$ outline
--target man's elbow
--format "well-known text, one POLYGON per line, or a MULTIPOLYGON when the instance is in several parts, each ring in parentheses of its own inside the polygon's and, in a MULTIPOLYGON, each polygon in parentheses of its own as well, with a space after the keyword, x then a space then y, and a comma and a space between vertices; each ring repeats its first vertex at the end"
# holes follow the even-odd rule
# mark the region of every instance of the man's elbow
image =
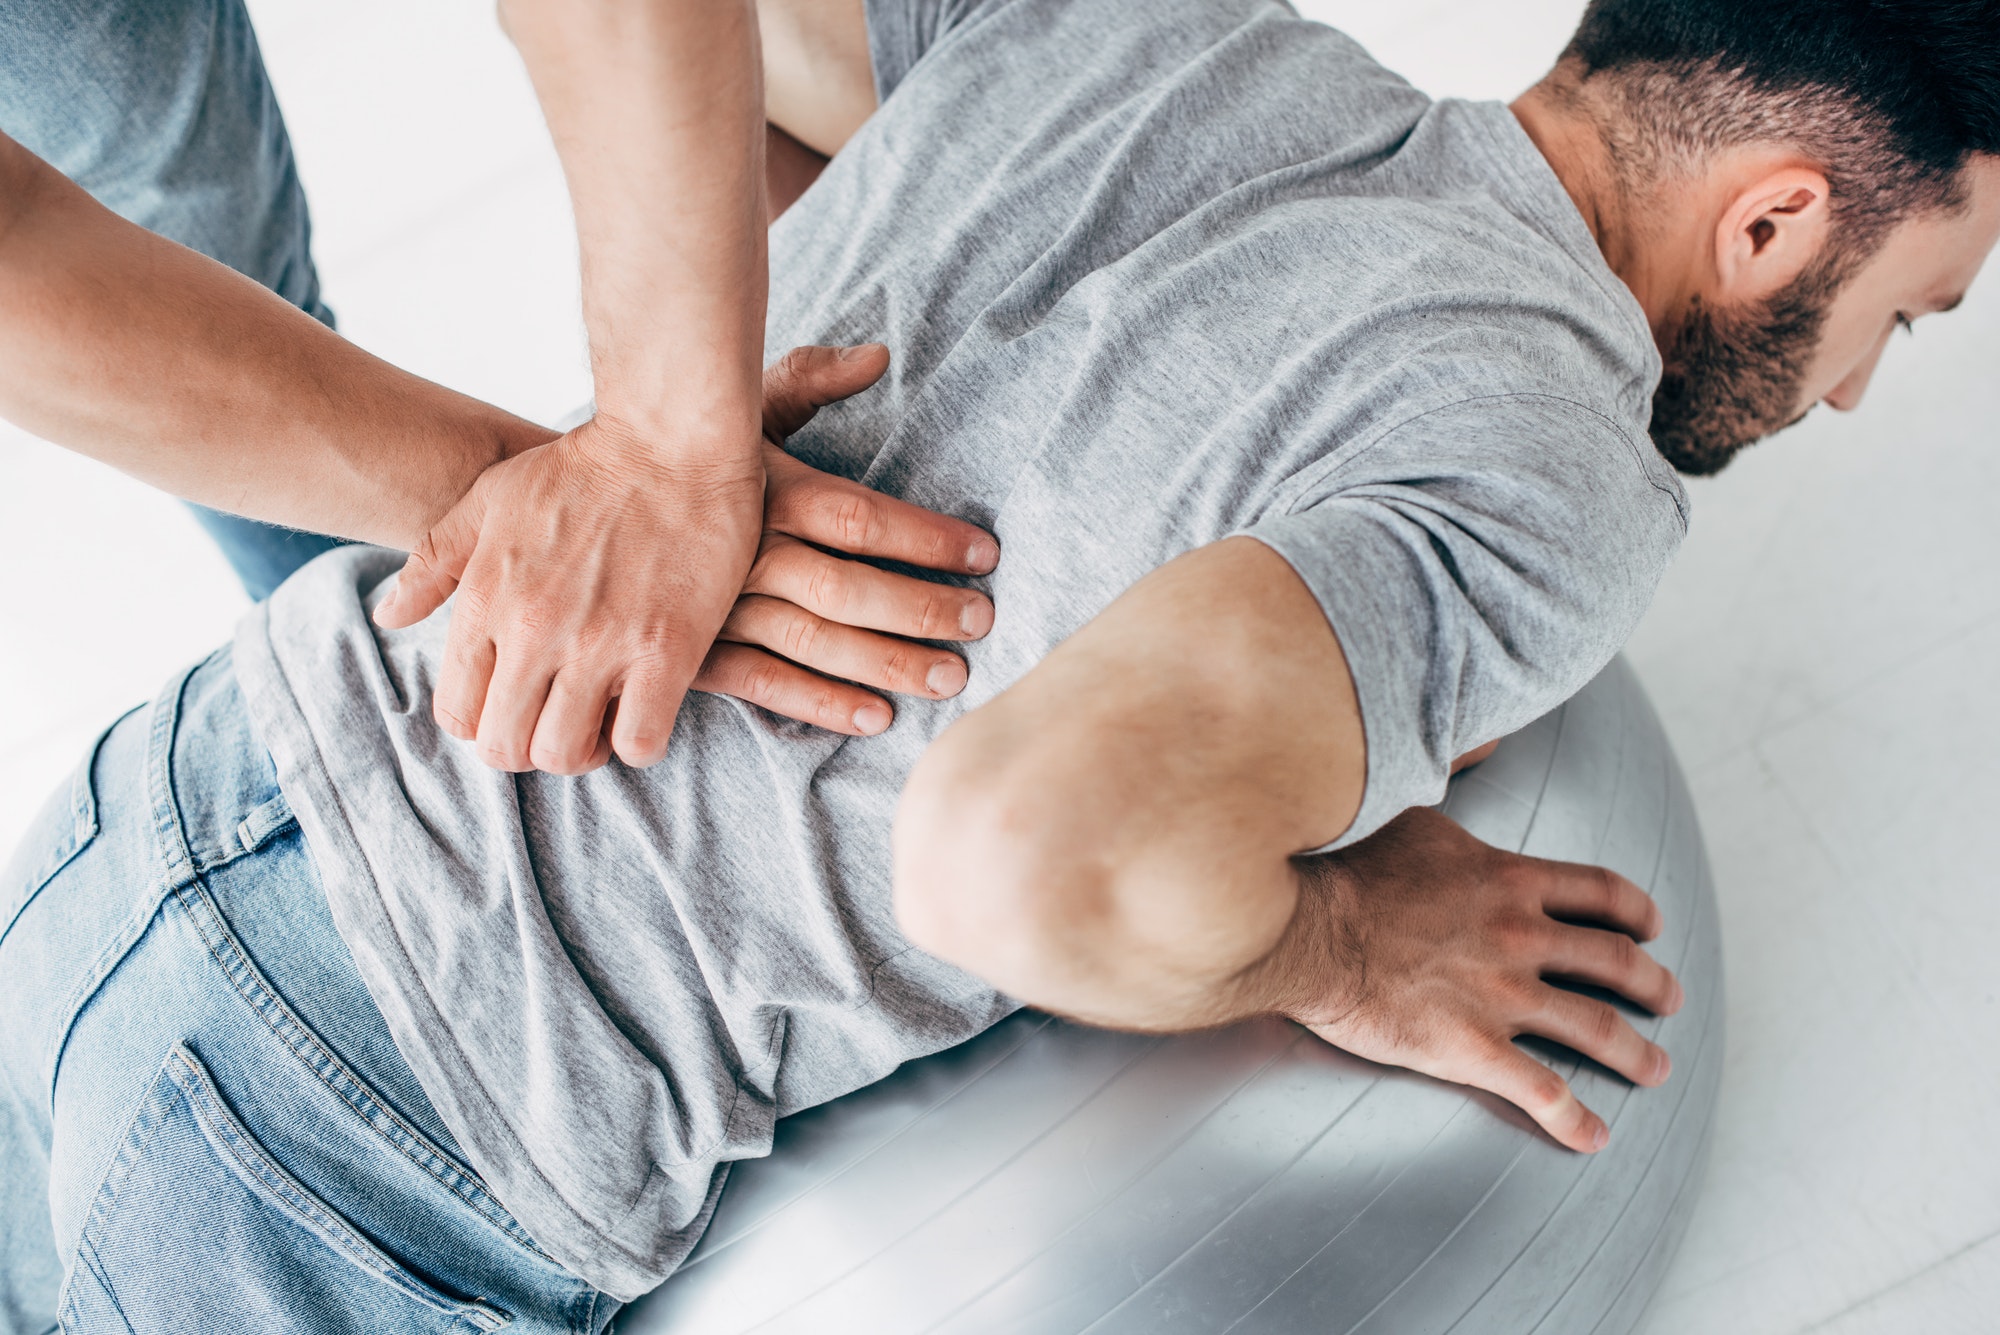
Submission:
POLYGON ((1114 870, 1104 859, 1077 855, 1063 821, 1053 817, 1027 762, 998 758, 961 724, 935 743, 909 777, 899 806, 893 837, 895 910, 910 943, 1034 1004, 1059 1007, 1070 1001, 1076 975, 1090 973, 1115 934, 1114 870))

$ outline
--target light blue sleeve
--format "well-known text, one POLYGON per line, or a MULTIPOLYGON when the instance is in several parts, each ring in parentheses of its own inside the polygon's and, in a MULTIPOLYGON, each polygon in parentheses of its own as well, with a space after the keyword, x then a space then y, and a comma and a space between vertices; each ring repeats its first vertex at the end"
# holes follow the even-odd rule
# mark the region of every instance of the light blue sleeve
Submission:
POLYGON ((1368 447, 1323 488, 1246 531, 1284 556, 1314 593, 1342 644, 1358 697, 1367 741, 1367 788, 1356 822, 1330 849, 1361 840, 1410 807, 1439 802, 1455 757, 1528 724, 1585 685, 1617 652, 1642 616, 1685 532, 1679 491, 1661 483, 1643 455, 1652 448, 1581 405, 1542 395, 1508 395, 1462 402, 1402 424, 1368 447))

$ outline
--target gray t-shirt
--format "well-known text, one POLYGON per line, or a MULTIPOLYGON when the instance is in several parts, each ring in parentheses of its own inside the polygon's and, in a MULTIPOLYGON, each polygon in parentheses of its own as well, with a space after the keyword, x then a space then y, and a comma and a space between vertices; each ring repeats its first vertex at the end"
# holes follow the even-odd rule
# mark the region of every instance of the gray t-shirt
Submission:
POLYGON ((610 1294, 629 1298, 669 1274, 697 1238, 729 1161, 767 1152, 775 1118, 851 1090, 997 1021, 1015 1003, 905 943, 890 912, 888 834, 900 785, 925 746, 953 719, 1002 690, 1142 575, 1188 549, 1246 531, 1284 554, 1318 596, 1345 647, 1365 717, 1370 775, 1355 839, 1442 793, 1449 759, 1552 708, 1606 663, 1639 618, 1684 531, 1683 493, 1645 434, 1658 365, 1643 312, 1608 269, 1557 179, 1504 106, 1429 101, 1337 33, 1267 0, 871 0, 868 21, 883 106, 771 233, 770 354, 800 343, 883 340, 895 358, 881 386, 822 413, 790 446, 813 465, 991 528, 1003 544, 993 634, 970 650, 971 687, 952 702, 904 701, 884 736, 846 740, 717 696, 689 697, 665 762, 641 773, 616 765, 581 779, 495 773, 434 727, 428 705, 446 627, 380 633, 367 614, 395 558, 361 549, 318 561, 243 624, 236 661, 253 716, 318 861, 337 923, 412 1068, 479 1173, 552 1255, 610 1294))

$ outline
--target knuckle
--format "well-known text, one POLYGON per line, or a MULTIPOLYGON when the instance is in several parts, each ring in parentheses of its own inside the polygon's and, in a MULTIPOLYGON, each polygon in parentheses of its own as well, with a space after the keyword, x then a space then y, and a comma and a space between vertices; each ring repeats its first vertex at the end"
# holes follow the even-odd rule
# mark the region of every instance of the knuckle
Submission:
POLYGON ((947 638, 957 634, 961 620, 961 599, 947 594, 941 590, 931 589, 925 594, 917 616, 918 634, 923 638, 934 639, 947 638))
POLYGON ((1537 1062, 1532 1062, 1534 1069, 1524 1077, 1523 1092, 1531 1108, 1547 1112, 1557 1109, 1567 1101, 1569 1093, 1568 1085, 1557 1073, 1537 1062))
POLYGON ((929 654, 913 646, 897 643, 883 649, 881 671, 888 681, 901 684, 906 684, 924 681, 928 670, 929 654))
POLYGON ((810 369, 818 349, 808 345, 800 345, 790 349, 781 356, 773 369, 781 377, 796 378, 810 369))
POLYGON ((1509 973, 1500 980, 1495 987, 1496 998, 1504 1013, 1515 1016, 1529 1015, 1545 1009, 1548 1000, 1547 987, 1537 974, 1509 973))
POLYGON ((798 662, 811 661, 823 642, 822 621, 808 614, 796 614, 787 618, 779 636, 782 654, 798 662))
POLYGON ((1546 946, 1547 930, 1534 914, 1511 912, 1500 917, 1493 925, 1492 932, 1495 944, 1506 958, 1515 959, 1539 955, 1546 946))
POLYGON ((857 550, 870 544, 878 531, 879 523, 873 501, 865 495, 849 493, 832 498, 828 507, 827 522, 837 544, 847 550, 857 550))
POLYGON ((847 613, 853 594, 853 581, 838 561, 824 561, 817 564, 807 577, 806 594, 808 605, 827 616, 838 617, 847 613))
POLYGON ((556 740, 544 740, 538 736, 530 751, 530 759, 537 769, 551 773, 567 775, 581 773, 586 769, 595 749, 595 739, 572 736, 556 740))
POLYGON ((1583 1022, 1583 1035, 1588 1042, 1601 1049, 1608 1047, 1619 1039, 1625 1026, 1623 1020, 1610 1007, 1600 1003, 1592 1003, 1586 1013, 1583 1022))
POLYGON ((738 678, 738 686, 744 696, 754 702, 763 703, 775 700, 781 688, 782 676, 779 666, 774 662, 760 655, 743 667, 738 678))
POLYGON ((830 685, 813 689, 810 702, 810 712, 817 721, 828 722, 845 719, 852 711, 846 708, 840 692, 830 685))

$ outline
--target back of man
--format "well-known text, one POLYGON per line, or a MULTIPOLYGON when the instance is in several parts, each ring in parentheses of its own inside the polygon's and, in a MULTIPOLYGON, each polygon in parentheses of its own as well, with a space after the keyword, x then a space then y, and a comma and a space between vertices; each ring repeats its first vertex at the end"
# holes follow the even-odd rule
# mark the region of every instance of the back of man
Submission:
POLYGON ((541 1244, 579 1275, 617 1295, 657 1283, 692 1246, 727 1161, 764 1152, 776 1116, 831 1098, 991 1024, 1012 1002, 906 944, 889 910, 888 833, 901 781, 937 732, 1012 682, 1138 578, 1182 552, 1246 530, 1291 560, 1339 632, 1368 726, 1369 786, 1349 842, 1438 793, 1450 757, 1522 723, 1588 680, 1635 623, 1683 530, 1682 495, 1644 430, 1658 365, 1643 312, 1606 266, 1561 185, 1505 107, 1429 102, 1337 34, 1256 0, 993 0, 975 5, 873 0, 868 21, 882 108, 772 232, 771 353, 805 342, 885 341, 896 358, 882 386, 824 412, 790 447, 813 464, 993 529, 1003 544, 994 632, 969 653, 972 687, 952 702, 905 702, 891 731, 864 741, 819 734, 718 696, 690 697, 664 764, 573 779, 496 774, 436 730, 427 707, 444 629, 380 634, 366 614, 393 563, 378 553, 337 554, 297 578, 241 632, 236 661, 254 720, 313 849, 337 921, 405 1056, 474 1165, 541 1244))

